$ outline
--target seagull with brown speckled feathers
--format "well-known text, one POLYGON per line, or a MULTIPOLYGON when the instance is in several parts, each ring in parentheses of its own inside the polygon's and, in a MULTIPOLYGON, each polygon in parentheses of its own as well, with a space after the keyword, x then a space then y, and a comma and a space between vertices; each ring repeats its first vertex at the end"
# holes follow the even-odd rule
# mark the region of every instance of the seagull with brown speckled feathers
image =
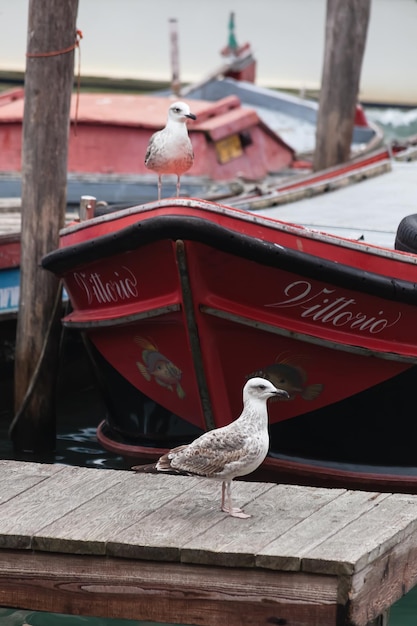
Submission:
POLYGON ((131 469, 138 471, 155 471, 199 476, 221 480, 222 486, 221 510, 234 517, 243 518, 251 517, 242 510, 232 505, 231 486, 233 479, 249 474, 259 467, 267 455, 269 444, 267 400, 272 397, 288 399, 289 395, 285 390, 278 389, 267 379, 256 377, 248 380, 243 389, 243 411, 235 421, 223 427, 206 432, 191 443, 174 448, 160 458, 156 464, 149 466, 137 466, 131 469))

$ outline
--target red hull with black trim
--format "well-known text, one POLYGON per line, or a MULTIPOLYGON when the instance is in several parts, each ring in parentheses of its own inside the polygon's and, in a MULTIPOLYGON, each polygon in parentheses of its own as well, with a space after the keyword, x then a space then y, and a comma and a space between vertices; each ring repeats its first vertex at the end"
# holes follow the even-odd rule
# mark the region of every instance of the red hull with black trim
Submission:
MULTIPOLYGON (((267 377, 290 394, 288 402, 270 403, 271 453, 264 467, 283 472, 281 455, 333 458, 325 443, 332 429, 347 442, 344 451, 332 460, 344 463, 380 464, 382 440, 376 433, 383 426, 386 445, 394 441, 400 413, 406 427, 414 427, 403 399, 412 392, 417 360, 417 256, 320 233, 210 202, 178 199, 143 205, 71 225, 61 232, 61 248, 43 258, 43 266, 62 277, 74 309, 63 321, 65 325, 83 330, 105 386, 111 416, 99 434, 103 442, 113 436, 114 450, 133 445, 129 458, 147 458, 177 442, 190 440, 202 431, 229 423, 241 411, 241 389, 246 379, 256 373, 267 377), (314 440, 313 431, 320 426, 326 430, 312 451, 308 444, 314 440), (376 443, 376 450, 360 444, 358 428, 368 434, 362 440, 376 443)), ((338 477, 338 470, 330 469, 321 476, 326 481, 338 477)), ((311 472, 300 462, 298 476, 311 472)), ((340 480, 347 479, 346 471, 341 469, 340 480)))

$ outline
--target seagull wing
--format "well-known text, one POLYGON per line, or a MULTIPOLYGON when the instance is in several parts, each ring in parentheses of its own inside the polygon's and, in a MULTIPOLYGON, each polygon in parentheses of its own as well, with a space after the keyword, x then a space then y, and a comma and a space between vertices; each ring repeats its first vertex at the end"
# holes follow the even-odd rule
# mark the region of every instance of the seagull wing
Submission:
POLYGON ((145 165, 147 165, 149 159, 154 149, 155 138, 159 133, 161 131, 159 131, 155 133, 150 137, 145 157, 145 165))
POLYGON ((171 468, 181 472, 209 477, 213 477, 222 473, 229 464, 241 459, 244 452, 246 438, 242 435, 235 431, 231 437, 229 432, 224 432, 222 428, 206 433, 189 445, 181 447, 168 453, 171 468))

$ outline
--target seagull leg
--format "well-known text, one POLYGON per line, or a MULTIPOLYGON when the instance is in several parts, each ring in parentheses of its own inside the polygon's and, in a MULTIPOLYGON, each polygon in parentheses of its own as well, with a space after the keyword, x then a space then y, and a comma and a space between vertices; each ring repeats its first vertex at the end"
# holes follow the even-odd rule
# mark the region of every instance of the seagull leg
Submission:
POLYGON ((177 175, 176 193, 176 194, 178 198, 180 194, 180 177, 181 176, 177 175))
POLYGON ((227 513, 231 516, 239 518, 244 519, 251 517, 251 515, 244 513, 243 509, 237 508, 232 507, 231 486, 231 480, 227 481, 222 481, 222 497, 221 510, 227 513), (225 501, 226 501, 227 499, 227 505, 225 501))
POLYGON ((162 200, 161 199, 162 182, 161 175, 158 175, 158 201, 162 200))

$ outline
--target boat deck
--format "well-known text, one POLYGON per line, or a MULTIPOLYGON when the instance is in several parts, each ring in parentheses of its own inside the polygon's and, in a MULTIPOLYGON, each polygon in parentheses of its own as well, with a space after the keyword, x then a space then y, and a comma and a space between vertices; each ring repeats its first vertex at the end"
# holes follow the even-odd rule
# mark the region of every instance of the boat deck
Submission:
MULTIPOLYGON (((21 230, 21 198, 11 197, 9 198, 0 198, 0 235, 20 234, 21 230)), ((66 213, 66 224, 73 220, 78 216, 78 208, 73 207, 68 209, 66 213)))
POLYGON ((417 583, 417 496, 305 487, 241 481, 234 483, 234 498, 254 517, 244 520, 229 517, 220 511, 220 484, 206 479, 9 461, 0 461, 2 484, 0 508, 0 606, 74 614, 137 619, 173 623, 211 625, 226 623, 235 626, 244 624, 353 625, 364 626, 388 610, 392 604, 417 583))
POLYGON ((20 233, 21 229, 21 198, 0 198, 0 235, 20 233))
POLYGON ((345 237, 356 239, 363 238, 366 242, 390 248, 394 248, 395 234, 399 223, 403 217, 417 212, 416 195, 417 161, 404 162, 393 159, 391 171, 339 189, 333 193, 321 193, 317 195, 259 211, 259 214, 285 221, 301 224, 308 227, 345 237))

